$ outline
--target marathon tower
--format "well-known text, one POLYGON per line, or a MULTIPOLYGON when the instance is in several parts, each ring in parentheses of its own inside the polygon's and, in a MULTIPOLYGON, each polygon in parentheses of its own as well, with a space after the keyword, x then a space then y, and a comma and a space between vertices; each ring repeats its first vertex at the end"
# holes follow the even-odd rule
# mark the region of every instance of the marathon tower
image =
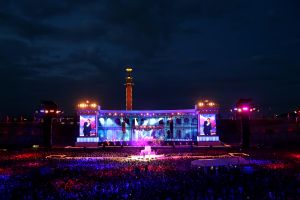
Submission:
POLYGON ((132 100, 133 96, 132 97, 133 89, 133 78, 131 74, 131 73, 133 70, 132 68, 128 66, 126 69, 126 71, 127 73, 125 87, 126 85, 126 110, 132 110, 132 104, 133 98, 132 100))

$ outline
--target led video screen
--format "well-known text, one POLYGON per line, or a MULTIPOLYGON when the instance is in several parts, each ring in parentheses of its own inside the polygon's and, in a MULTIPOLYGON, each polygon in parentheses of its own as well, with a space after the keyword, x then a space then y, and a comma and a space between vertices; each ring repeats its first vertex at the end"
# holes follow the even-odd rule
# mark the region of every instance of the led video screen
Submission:
POLYGON ((80 115, 80 136, 90 137, 91 136, 96 136, 96 116, 92 115, 80 115))
POLYGON ((200 135, 205 135, 207 136, 212 135, 216 135, 216 115, 214 114, 200 114, 199 118, 200 130, 200 135))
POLYGON ((130 137, 130 131, 128 123, 125 123, 123 128, 122 129, 122 124, 124 120, 123 118, 115 117, 110 117, 106 118, 104 117, 100 117, 99 119, 99 123, 98 132, 100 139, 100 141, 129 141, 130 137))

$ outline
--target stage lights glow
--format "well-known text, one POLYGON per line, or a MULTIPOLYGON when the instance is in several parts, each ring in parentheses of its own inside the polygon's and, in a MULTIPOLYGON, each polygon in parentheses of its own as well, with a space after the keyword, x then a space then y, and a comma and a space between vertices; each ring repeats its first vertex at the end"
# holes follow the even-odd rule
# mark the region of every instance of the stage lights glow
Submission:
POLYGON ((244 106, 245 107, 233 108, 235 109, 230 109, 231 112, 236 111, 240 113, 243 112, 256 112, 254 111, 259 112, 259 110, 255 108, 248 107, 244 106))
POLYGON ((90 102, 88 99, 87 101, 79 103, 77 107, 80 109, 96 109, 97 107, 97 103, 90 103, 90 102))
POLYGON ((203 102, 199 102, 198 105, 199 107, 203 107, 204 105, 204 103, 203 102))
POLYGON ((49 110, 45 109, 47 110, 42 109, 38 111, 36 111, 36 113, 41 112, 39 113, 52 114, 60 114, 63 112, 60 110, 55 110, 53 109, 49 110))
POLYGON ((259 110, 253 106, 252 99, 239 99, 236 104, 234 108, 229 111, 233 112, 234 111, 241 114, 248 114, 248 115, 253 112, 259 112, 259 110))
POLYGON ((206 100, 202 101, 199 101, 197 105, 198 107, 199 108, 210 108, 217 107, 217 104, 214 102, 210 100, 206 100))

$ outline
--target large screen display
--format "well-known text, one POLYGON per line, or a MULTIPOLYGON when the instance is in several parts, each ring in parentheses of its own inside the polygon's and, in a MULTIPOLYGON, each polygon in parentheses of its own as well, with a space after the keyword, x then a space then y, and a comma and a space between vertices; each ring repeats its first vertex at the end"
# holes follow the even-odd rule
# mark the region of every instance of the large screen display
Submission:
POLYGON ((130 137, 131 131, 130 131, 128 123, 124 123, 124 119, 121 117, 107 117, 109 118, 100 117, 99 120, 99 128, 98 132, 100 139, 100 141, 129 141, 130 139, 130 137))
POLYGON ((216 135, 216 115, 214 114, 200 114, 199 117, 200 131, 200 135, 205 135, 207 136, 212 135, 216 135))
POLYGON ((88 137, 92 136, 96 137, 96 116, 94 115, 80 115, 80 136, 83 136, 88 137))
POLYGON ((124 118, 122 117, 99 117, 98 129, 98 133, 100 141, 143 141, 174 140, 182 141, 183 140, 196 140, 198 127, 197 117, 193 115, 185 116, 180 116, 172 118, 169 116, 162 116, 150 117, 140 116, 136 116, 124 118), (174 122, 171 125, 171 119, 174 122), (125 120, 125 126, 122 125, 125 120))

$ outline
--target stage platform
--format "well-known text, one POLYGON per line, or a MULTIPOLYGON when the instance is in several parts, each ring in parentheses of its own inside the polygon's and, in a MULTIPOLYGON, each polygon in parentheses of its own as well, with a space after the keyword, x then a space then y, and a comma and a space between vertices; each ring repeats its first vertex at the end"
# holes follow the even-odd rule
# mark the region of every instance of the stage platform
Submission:
POLYGON ((77 147, 98 147, 99 145, 99 137, 77 137, 77 139, 75 145, 77 147))
POLYGON ((219 136, 215 135, 211 136, 198 136, 197 138, 198 146, 206 146, 210 147, 217 146, 224 146, 221 142, 219 138, 219 136))
POLYGON ((174 139, 159 140, 139 141, 100 141, 99 137, 78 137, 76 142, 75 145, 77 147, 100 147, 121 146, 127 146, 140 147, 147 146, 147 145, 155 147, 164 146, 170 146, 174 147, 179 146, 185 146, 218 147, 224 147, 225 145, 219 140, 219 136, 213 135, 215 136, 198 136, 196 140, 174 139))

